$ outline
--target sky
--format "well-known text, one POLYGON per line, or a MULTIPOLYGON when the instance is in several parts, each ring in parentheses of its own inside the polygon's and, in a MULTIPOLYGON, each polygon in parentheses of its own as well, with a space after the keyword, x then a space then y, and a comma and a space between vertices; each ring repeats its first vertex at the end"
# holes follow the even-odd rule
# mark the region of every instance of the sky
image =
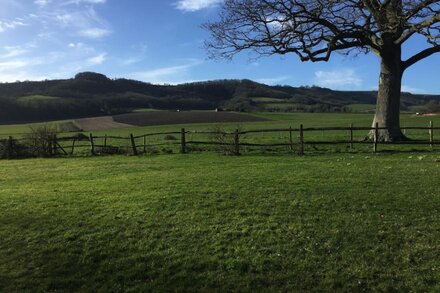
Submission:
MULTIPOLYGON (((231 60, 210 60, 203 44, 209 37, 209 33, 201 28, 202 23, 216 20, 222 0, 0 0, 0 82, 70 78, 79 72, 92 71, 104 74, 111 78, 129 78, 157 84, 174 84, 197 81, 221 79, 248 79, 271 85, 279 84, 295 86, 310 86, 314 85, 341 90, 376 90, 379 76, 379 60, 374 54, 353 56, 334 55, 328 63, 302 63, 295 55, 260 57, 245 51, 231 60)), ((440 54, 436 54, 408 69, 404 75, 402 90, 415 93, 440 94, 440 54)), ((413 38, 404 47, 404 59, 426 47, 425 40, 413 38)))

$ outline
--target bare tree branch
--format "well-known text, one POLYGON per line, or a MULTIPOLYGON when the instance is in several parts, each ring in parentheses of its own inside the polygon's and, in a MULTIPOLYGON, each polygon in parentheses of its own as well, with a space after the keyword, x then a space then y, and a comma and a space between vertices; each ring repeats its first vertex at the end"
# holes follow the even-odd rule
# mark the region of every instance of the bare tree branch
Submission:
POLYGON ((344 54, 353 50, 365 53, 372 51, 380 56, 388 45, 400 45, 416 34, 424 36, 430 44, 437 45, 439 37, 440 7, 440 0, 289 0, 226 0, 219 21, 206 24, 205 28, 211 32, 212 39, 205 43, 212 57, 223 57, 230 58, 234 55, 244 50, 253 50, 259 55, 265 55, 293 53, 299 56, 302 61, 328 61, 334 52, 338 51, 344 54))
POLYGON ((409 24, 407 30, 396 40, 396 44, 401 44, 403 43, 416 33, 421 33, 423 29, 429 28, 436 24, 440 22, 440 13, 437 13, 431 17, 421 22, 413 24, 409 24))
POLYGON ((411 66, 420 61, 436 53, 440 52, 440 46, 436 46, 434 47, 428 48, 424 50, 413 56, 407 60, 403 62, 404 69, 406 69, 411 66))

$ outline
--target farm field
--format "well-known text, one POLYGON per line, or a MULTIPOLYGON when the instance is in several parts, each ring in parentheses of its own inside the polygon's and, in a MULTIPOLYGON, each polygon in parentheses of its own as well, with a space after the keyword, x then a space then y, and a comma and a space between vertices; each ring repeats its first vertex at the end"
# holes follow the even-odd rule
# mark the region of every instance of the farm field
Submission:
POLYGON ((351 105, 347 105, 347 107, 350 111, 355 112, 362 113, 360 112, 367 113, 374 113, 375 111, 376 105, 372 104, 349 104, 351 105))
POLYGON ((113 117, 116 122, 140 126, 167 125, 201 123, 231 123, 254 122, 259 122, 264 121, 267 119, 253 115, 230 112, 220 112, 198 111, 184 111, 180 112, 162 111, 151 111, 153 112, 141 113, 134 113, 118 115, 113 117))
MULTIPOLYGON (((257 122, 227 123, 202 123, 171 125, 162 125, 120 129, 114 129, 98 131, 93 131, 94 135, 104 135, 128 137, 131 133, 136 136, 142 135, 147 133, 174 132, 180 132, 181 128, 192 131, 187 137, 187 141, 208 141, 212 140, 212 136, 196 133, 198 132, 211 131, 219 129, 232 132, 236 129, 245 130, 278 129, 299 128, 300 124, 304 124, 304 128, 317 127, 348 127, 352 124, 358 127, 370 127, 373 116, 372 114, 354 114, 346 113, 342 114, 328 113, 259 113, 254 115, 268 120, 266 121, 257 122)), ((240 137, 240 141, 246 143, 260 143, 264 144, 283 143, 288 143, 289 139, 289 135, 288 131, 279 131, 279 132, 247 134, 240 137)), ((305 133, 305 139, 309 142, 331 140, 348 140, 348 135, 347 131, 314 131, 305 133)), ((433 121, 434 125, 440 125, 440 116, 422 117, 406 114, 402 114, 402 126, 428 126, 430 121, 433 121)), ((174 134, 175 141, 166 141, 166 135, 160 135, 148 138, 147 144, 158 144, 175 143, 179 139, 179 134, 174 134)), ((409 130, 405 132, 410 138, 417 139, 428 139, 428 131, 409 130)), ((347 144, 335 147, 331 146, 327 147, 319 147, 318 150, 325 152, 329 149, 333 151, 346 151, 347 144)), ((366 138, 367 133, 364 129, 359 131, 354 131, 354 139, 360 141, 366 138)), ((396 148, 392 146, 381 146, 380 149, 385 150, 401 149, 402 150, 413 150, 413 147, 399 146, 396 148)), ((165 147, 155 151, 176 152, 180 151, 178 146, 165 147)), ((371 151, 371 145, 360 145, 355 148, 360 151, 367 152, 371 151)), ((114 141, 108 140, 110 144, 117 144, 121 143, 128 148, 130 143, 128 140, 122 141, 114 141)), ((293 132, 293 141, 297 149, 299 138, 299 132, 293 132)), ((288 152, 287 147, 283 149, 267 149, 268 152, 288 152)), ((418 146, 414 148, 423 151, 431 150, 428 146, 418 146)), ((266 152, 266 149, 256 148, 250 148, 253 150, 266 152)), ((135 142, 139 145, 143 143, 141 138, 135 142)), ((312 152, 317 152, 316 148, 312 146, 312 152)), ((102 145, 102 140, 97 142, 102 145)), ((434 134, 438 138, 439 134, 434 134)))
POLYGON ((302 157, 266 155, 238 157, 206 154, 130 157, 122 156, 58 159, 36 159, 0 162, 0 292, 29 291, 265 291, 396 291, 440 291, 440 196, 439 191, 440 153, 371 154, 333 154, 302 157))
POLYGON ((104 116, 102 117, 87 118, 77 119, 73 120, 73 124, 79 129, 90 131, 97 130, 115 129, 124 128, 132 128, 135 126, 133 125, 116 122, 112 116, 104 116))
MULTIPOLYGON (((82 129, 85 131, 101 130, 116 131, 121 128, 130 128, 129 132, 135 129, 140 130, 140 127, 162 126, 171 127, 184 124, 191 125, 198 124, 207 125, 211 125, 215 123, 249 123, 267 121, 265 117, 257 115, 229 112, 197 111, 182 112, 168 111, 140 110, 137 112, 126 114, 118 115, 75 119, 63 121, 53 121, 47 123, 57 128, 62 132, 74 132, 82 129)), ((9 135, 19 136, 30 132, 31 127, 37 127, 46 123, 32 123, 28 124, 0 125, 0 137, 5 137, 9 135)))
MULTIPOLYGON (((179 124, 158 125, 146 126, 134 126, 131 128, 114 128, 102 129, 104 127, 99 127, 101 130, 95 132, 100 134, 105 133, 113 135, 127 135, 131 133, 138 134, 142 134, 146 132, 154 132, 179 130, 183 127, 196 130, 205 130, 210 129, 216 126, 220 126, 226 129, 232 130, 238 127, 249 130, 254 129, 288 128, 290 126, 297 128, 300 124, 304 124, 304 127, 348 127, 353 122, 354 126, 365 127, 371 126, 373 114, 341 113, 254 113, 245 115, 250 116, 252 121, 247 121, 223 122, 219 121, 211 123, 205 122, 183 122, 179 124), (259 117, 263 121, 257 121, 259 117)), ((415 116, 411 114, 401 114, 401 126, 429 126, 429 121, 433 121, 435 125, 440 125, 440 115, 432 116, 415 116)), ((21 134, 29 132, 31 128, 45 123, 34 123, 32 124, 0 125, 0 137, 5 137, 12 134, 21 134)), ((71 121, 54 121, 49 124, 57 125, 61 129, 66 129, 74 132, 77 130, 71 121)), ((153 113, 157 119, 162 119, 159 111, 154 112, 147 112, 140 113, 141 115, 153 113)), ((203 112, 208 114, 216 114, 213 112, 203 112)), ((128 120, 123 122, 130 124, 128 120)), ((148 123, 145 120, 140 122, 148 123)), ((106 119, 108 117, 100 117, 106 119)))
POLYGON ((17 137, 23 136, 25 134, 30 132, 31 128, 35 128, 47 124, 53 127, 61 132, 74 132, 79 130, 69 119, 65 121, 55 121, 44 123, 38 123, 20 124, 4 125, 0 125, 0 138, 6 137, 10 135, 17 137))
MULTIPOLYGON (((76 120, 75 123, 64 121, 51 123, 61 129, 69 129, 74 132, 60 133, 59 137, 66 136, 70 137, 80 129, 84 129, 83 134, 88 137, 90 131, 95 136, 101 136, 94 144, 101 145, 110 145, 130 151, 131 147, 129 137, 132 133, 135 137, 151 133, 173 133, 173 136, 168 134, 151 136, 145 141, 141 138, 135 139, 135 143, 144 151, 155 153, 162 152, 179 152, 180 131, 183 127, 190 132, 187 137, 191 151, 211 150, 218 151, 217 148, 204 145, 191 145, 191 141, 212 142, 216 137, 202 133, 221 130, 232 132, 236 129, 243 131, 269 129, 284 129, 284 131, 245 134, 240 137, 240 143, 269 144, 289 144, 289 127, 296 128, 303 124, 305 128, 340 127, 349 127, 351 123, 356 127, 371 127, 372 114, 337 113, 256 113, 243 116, 233 116, 231 120, 244 118, 258 121, 246 122, 206 123, 191 123, 164 125, 151 125, 166 123, 168 117, 178 114, 183 114, 178 117, 171 117, 170 123, 193 122, 201 118, 208 119, 215 114, 220 114, 223 119, 225 114, 234 114, 236 113, 194 112, 151 112, 127 115, 123 120, 127 123, 150 124, 149 126, 136 126, 118 123, 110 117, 101 117, 76 120), (103 138, 107 136, 120 137, 124 139, 103 138), (143 149, 144 143, 149 146, 143 149), (192 113, 196 117, 191 117, 192 113)), ((313 142, 326 141, 347 141, 349 137, 349 132, 345 130, 335 131, 316 131, 306 132, 304 136, 307 143, 306 151, 317 152, 347 152, 348 143, 335 146, 316 146, 313 142)), ((419 126, 427 127, 431 120, 437 128, 440 124, 440 116, 418 116, 407 114, 401 114, 402 126, 419 126)), ((10 135, 17 137, 30 130, 30 126, 34 127, 42 124, 27 125, 6 125, 0 126, 0 138, 10 135)), ((253 147, 243 148, 244 152, 271 153, 288 153, 290 148, 286 147, 269 148, 253 147)), ((430 146, 380 146, 380 150, 423 151, 431 151, 430 146)), ((406 135, 413 139, 427 140, 429 136, 428 130, 406 130, 406 135)), ((90 153, 90 146, 87 141, 75 147, 75 153, 80 155, 90 153)), ((363 141, 367 134, 367 130, 357 130, 352 133, 355 141, 363 141)), ((372 145, 355 145, 355 151, 371 153, 372 145)), ((292 135, 294 150, 298 149, 299 131, 294 131, 292 135)), ((69 153, 72 148, 72 141, 66 141, 61 144, 69 153)), ((438 132, 434 130, 434 138, 438 140, 438 132)), ((229 136, 228 141, 233 144, 233 137, 229 136)))

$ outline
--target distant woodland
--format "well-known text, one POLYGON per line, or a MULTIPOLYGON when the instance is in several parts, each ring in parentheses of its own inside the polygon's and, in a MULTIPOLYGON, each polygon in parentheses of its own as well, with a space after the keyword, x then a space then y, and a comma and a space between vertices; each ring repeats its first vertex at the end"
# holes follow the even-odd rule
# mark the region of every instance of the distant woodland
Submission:
MULTIPOLYGON (((358 104, 374 106, 377 93, 373 91, 368 92, 352 91, 336 91, 315 86, 309 87, 271 86, 261 84, 248 80, 220 80, 174 85, 156 85, 128 79, 110 79, 101 74, 90 72, 78 73, 74 78, 62 80, 30 81, 0 84, 0 123, 11 123, 65 119, 126 113, 137 109, 200 110, 219 109, 248 112, 257 111, 310 112, 341 112, 352 111, 349 105, 358 104)), ((402 93, 402 110, 420 109, 433 112, 440 111, 440 95, 415 95, 408 93, 402 93)))

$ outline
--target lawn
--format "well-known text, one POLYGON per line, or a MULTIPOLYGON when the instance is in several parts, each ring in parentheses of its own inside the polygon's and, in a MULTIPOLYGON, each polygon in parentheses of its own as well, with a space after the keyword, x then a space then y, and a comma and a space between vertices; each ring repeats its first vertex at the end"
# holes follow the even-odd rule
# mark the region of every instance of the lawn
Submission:
POLYGON ((152 291, 338 291, 434 292, 440 290, 440 195, 439 190, 440 154, 405 153, 401 154, 341 154, 311 155, 306 157, 265 155, 223 156, 215 154, 198 154, 131 157, 121 156, 57 159, 36 159, 0 162, 0 292, 77 291, 125 291, 129 292, 152 291))

